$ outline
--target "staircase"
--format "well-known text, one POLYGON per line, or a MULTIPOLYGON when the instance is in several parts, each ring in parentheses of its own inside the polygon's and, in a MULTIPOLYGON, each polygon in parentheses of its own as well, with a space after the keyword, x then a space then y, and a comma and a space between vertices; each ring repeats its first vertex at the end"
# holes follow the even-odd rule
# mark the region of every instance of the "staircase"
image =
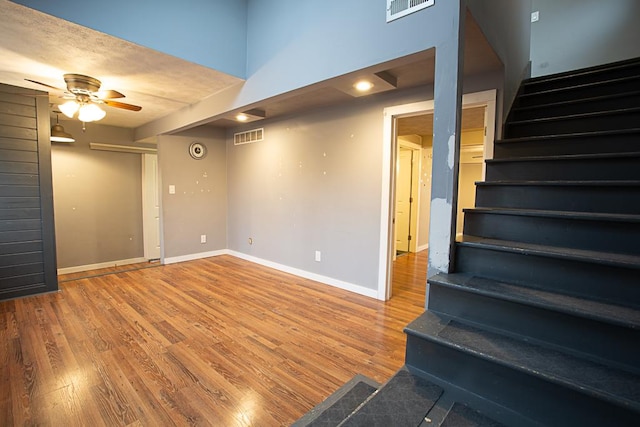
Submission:
POLYGON ((524 81, 505 126, 504 139, 495 142, 494 159, 486 161, 486 182, 477 183, 475 208, 465 210, 464 237, 456 245, 455 268, 452 274, 438 274, 429 279, 429 309, 407 327, 406 366, 338 425, 493 426, 640 426, 640 59, 524 81), (401 423, 384 415, 411 411, 394 406, 394 401, 416 400, 415 417, 401 423), (407 387, 398 389, 396 377, 402 377, 407 387), (386 390, 394 382, 396 389, 386 390))

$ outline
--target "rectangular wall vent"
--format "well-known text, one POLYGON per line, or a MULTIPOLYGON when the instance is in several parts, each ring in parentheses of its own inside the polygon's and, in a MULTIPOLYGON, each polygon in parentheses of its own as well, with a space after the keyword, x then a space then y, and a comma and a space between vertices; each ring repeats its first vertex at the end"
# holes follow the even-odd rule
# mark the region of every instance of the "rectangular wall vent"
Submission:
POLYGON ((234 145, 238 145, 257 142, 264 140, 264 129, 262 128, 252 130, 234 134, 234 145))
POLYGON ((430 6, 434 5, 435 0, 387 0, 387 8, 386 12, 387 16, 387 22, 389 22, 412 13, 430 6))

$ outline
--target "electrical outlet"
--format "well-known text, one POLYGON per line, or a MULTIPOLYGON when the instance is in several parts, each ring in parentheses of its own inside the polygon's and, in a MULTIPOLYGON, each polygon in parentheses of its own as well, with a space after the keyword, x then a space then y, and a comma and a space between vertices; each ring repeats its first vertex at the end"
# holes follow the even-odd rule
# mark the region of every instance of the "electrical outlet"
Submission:
POLYGON ((315 261, 317 262, 321 262, 321 251, 315 251, 315 261))
POLYGON ((539 21, 539 11, 535 11, 531 13, 531 22, 533 23, 539 21))
POLYGON ((200 236, 200 243, 204 244, 205 242, 206 244, 207 238, 206 234, 204 234, 200 236))

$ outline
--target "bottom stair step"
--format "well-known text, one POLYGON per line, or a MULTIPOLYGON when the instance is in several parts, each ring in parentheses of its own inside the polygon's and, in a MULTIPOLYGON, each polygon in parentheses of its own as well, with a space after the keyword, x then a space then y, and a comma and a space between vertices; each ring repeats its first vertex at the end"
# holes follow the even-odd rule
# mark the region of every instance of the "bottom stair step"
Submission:
POLYGON ((554 350, 466 325, 456 320, 427 311, 406 328, 407 338, 406 364, 440 380, 481 396, 544 425, 566 425, 566 420, 571 418, 573 425, 590 426, 614 425, 619 426, 636 425, 640 415, 640 376, 588 361, 554 350))
POLYGON ((440 425, 440 427, 504 427, 504 425, 463 404, 456 402, 451 409, 444 420, 440 425))
POLYGON ((369 378, 362 375, 358 375, 345 384, 321 403, 315 407, 292 425, 292 427, 334 427, 338 425, 342 422, 350 415, 365 401, 378 390, 379 384, 369 378))
POLYGON ((441 387, 411 372, 406 368, 402 368, 355 412, 339 425, 343 427, 353 427, 366 426, 370 427, 407 426, 420 426, 426 415, 436 403, 444 391, 441 387))

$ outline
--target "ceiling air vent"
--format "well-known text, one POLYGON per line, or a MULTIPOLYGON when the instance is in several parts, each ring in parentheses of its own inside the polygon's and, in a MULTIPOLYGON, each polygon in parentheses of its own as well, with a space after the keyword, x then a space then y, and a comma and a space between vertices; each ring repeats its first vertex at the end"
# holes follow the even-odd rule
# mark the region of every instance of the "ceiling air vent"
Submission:
POLYGON ((425 8, 433 5, 435 0, 387 0, 387 22, 389 22, 412 13, 425 8))
POLYGON ((257 142, 264 139, 264 128, 260 128, 256 129, 234 134, 234 145, 239 145, 257 142))

